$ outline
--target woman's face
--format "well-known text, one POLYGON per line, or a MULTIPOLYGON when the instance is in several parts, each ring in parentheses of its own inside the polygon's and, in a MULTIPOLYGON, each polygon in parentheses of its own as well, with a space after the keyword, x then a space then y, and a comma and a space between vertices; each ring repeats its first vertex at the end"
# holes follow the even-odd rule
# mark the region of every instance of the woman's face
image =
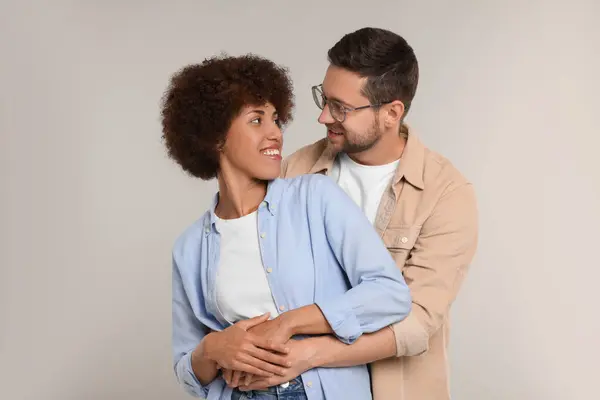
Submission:
POLYGON ((272 104, 268 103, 262 106, 244 106, 239 115, 234 119, 226 136, 225 143, 221 152, 220 167, 223 172, 238 175, 244 175, 251 179, 266 180, 271 180, 279 177, 281 168, 281 154, 283 139, 279 124, 277 112, 272 104))

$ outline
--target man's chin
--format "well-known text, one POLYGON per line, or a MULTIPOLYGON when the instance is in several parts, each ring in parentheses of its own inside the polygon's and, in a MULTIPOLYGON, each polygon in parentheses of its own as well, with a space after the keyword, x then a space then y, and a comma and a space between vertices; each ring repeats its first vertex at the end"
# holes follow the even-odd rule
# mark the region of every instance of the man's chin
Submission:
POLYGON ((331 147, 333 147, 337 149, 339 149, 343 148, 345 142, 345 138, 341 135, 337 136, 333 136, 329 134, 328 136, 327 134, 327 139, 331 147))
POLYGON ((328 148, 334 152, 336 153, 339 152, 343 152, 345 147, 344 145, 338 142, 335 142, 329 141, 328 148))

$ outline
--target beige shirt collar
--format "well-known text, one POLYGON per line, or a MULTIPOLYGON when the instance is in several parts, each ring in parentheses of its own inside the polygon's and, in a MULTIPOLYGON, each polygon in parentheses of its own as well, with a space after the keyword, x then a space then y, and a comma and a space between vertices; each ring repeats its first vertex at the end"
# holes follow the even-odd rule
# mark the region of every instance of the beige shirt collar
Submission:
MULTIPOLYGON (((403 177, 412 185, 420 189, 424 189, 423 172, 425 153, 425 148, 411 128, 407 125, 403 124, 402 129, 407 131, 408 136, 406 144, 393 180, 393 185, 397 185, 403 177)), ((310 174, 319 173, 329 173, 337 153, 328 143, 326 139, 322 141, 323 151, 309 172, 310 174)))

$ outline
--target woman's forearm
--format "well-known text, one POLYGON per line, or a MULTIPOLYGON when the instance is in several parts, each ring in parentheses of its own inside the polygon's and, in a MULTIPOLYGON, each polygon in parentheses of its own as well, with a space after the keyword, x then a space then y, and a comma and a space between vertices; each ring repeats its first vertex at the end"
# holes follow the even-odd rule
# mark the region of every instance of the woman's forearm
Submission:
POLYGON ((206 354, 206 344, 207 340, 210 340, 209 335, 205 336, 199 345, 192 353, 191 359, 192 369, 198 380, 203 386, 207 385, 213 381, 218 375, 218 370, 217 363, 209 359, 206 354))
POLYGON ((291 336, 298 335, 312 335, 333 333, 331 327, 320 309, 316 304, 313 304, 289 311, 280 315, 278 318, 282 319, 283 323, 287 328, 291 336))
POLYGON ((351 345, 344 344, 332 336, 328 335, 306 339, 312 341, 316 348, 311 365, 314 367, 345 367, 366 364, 379 360, 391 357, 396 355, 396 344, 393 330, 388 327, 371 334, 364 334, 351 345))

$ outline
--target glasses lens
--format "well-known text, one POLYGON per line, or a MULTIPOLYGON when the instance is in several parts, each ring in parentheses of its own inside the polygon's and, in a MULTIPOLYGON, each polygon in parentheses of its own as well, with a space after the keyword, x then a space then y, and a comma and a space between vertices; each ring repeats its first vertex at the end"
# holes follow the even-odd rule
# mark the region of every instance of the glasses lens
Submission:
POLYGON ((319 109, 323 110, 325 103, 324 96, 322 92, 318 86, 316 86, 312 88, 312 90, 313 98, 315 102, 319 109))
POLYGON ((315 102, 319 109, 323 110, 326 104, 328 105, 331 116, 339 122, 343 122, 345 118, 345 114, 344 107, 339 103, 335 101, 330 101, 326 99, 324 95, 320 86, 313 86, 312 89, 313 98, 315 102))
POLYGON ((343 106, 339 103, 335 101, 329 101, 328 103, 331 116, 339 122, 343 122, 345 118, 343 106))

